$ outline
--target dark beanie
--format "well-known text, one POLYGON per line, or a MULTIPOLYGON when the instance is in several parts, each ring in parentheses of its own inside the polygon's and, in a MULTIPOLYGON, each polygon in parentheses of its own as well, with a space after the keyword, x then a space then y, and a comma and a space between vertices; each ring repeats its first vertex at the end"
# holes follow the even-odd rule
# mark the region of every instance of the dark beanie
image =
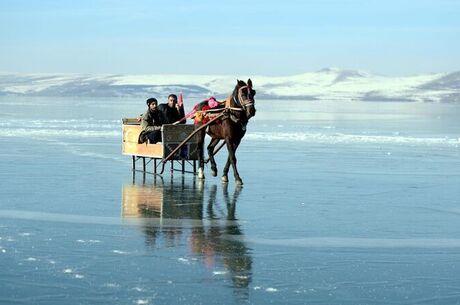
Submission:
POLYGON ((152 102, 154 102, 158 104, 158 102, 156 98, 150 98, 146 100, 146 104, 149 106, 152 102))

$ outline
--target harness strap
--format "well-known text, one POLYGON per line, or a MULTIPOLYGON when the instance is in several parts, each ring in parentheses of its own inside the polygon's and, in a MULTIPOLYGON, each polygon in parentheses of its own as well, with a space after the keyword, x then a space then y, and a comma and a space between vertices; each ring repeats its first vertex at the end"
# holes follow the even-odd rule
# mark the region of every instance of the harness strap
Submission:
POLYGON ((238 105, 242 106, 240 102, 238 102, 240 101, 236 99, 234 95, 233 97, 233 101, 234 101, 236 105, 238 105))
POLYGON ((231 96, 229 96, 225 101, 225 108, 230 108, 231 106, 231 96))

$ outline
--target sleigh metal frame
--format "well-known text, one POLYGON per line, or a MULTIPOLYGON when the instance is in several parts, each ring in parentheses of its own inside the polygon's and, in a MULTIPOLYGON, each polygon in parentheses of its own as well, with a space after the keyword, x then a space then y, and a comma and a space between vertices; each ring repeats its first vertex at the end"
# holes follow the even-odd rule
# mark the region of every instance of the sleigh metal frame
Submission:
POLYGON ((183 173, 197 173, 198 149, 198 137, 196 136, 196 127, 192 124, 167 124, 163 125, 161 130, 162 136, 162 142, 156 144, 144 143, 139 145, 138 140, 141 129, 140 122, 134 118, 126 118, 122 120, 122 154, 132 156, 132 170, 158 175, 163 174, 167 163, 169 163, 171 175, 175 171, 179 171, 183 173), (136 164, 139 159, 142 163, 142 169, 137 169, 136 164), (152 171, 148 171, 147 166, 152 163, 152 171))

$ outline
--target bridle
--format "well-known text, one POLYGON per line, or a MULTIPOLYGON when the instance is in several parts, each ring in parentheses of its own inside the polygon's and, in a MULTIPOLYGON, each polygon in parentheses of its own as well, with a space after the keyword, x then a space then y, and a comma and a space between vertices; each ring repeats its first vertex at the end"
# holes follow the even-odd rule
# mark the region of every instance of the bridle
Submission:
POLYGON ((251 101, 250 96, 250 90, 248 90, 248 97, 247 99, 243 99, 243 96, 242 91, 247 88, 249 89, 251 88, 247 85, 245 86, 243 86, 238 89, 237 97, 234 95, 232 96, 233 100, 236 105, 240 105, 241 107, 246 109, 248 107, 254 105, 254 101, 251 101))

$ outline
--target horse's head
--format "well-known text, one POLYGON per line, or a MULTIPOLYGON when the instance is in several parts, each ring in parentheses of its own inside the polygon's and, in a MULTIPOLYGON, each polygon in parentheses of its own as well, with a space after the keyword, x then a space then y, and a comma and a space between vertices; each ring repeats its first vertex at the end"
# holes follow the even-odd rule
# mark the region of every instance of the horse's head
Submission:
POLYGON ((252 87, 252 82, 249 78, 246 84, 243 80, 237 80, 237 85, 236 85, 232 95, 233 102, 238 106, 240 106, 245 110, 247 118, 248 119, 255 115, 256 111, 255 106, 255 102, 254 98, 256 91, 252 87))

